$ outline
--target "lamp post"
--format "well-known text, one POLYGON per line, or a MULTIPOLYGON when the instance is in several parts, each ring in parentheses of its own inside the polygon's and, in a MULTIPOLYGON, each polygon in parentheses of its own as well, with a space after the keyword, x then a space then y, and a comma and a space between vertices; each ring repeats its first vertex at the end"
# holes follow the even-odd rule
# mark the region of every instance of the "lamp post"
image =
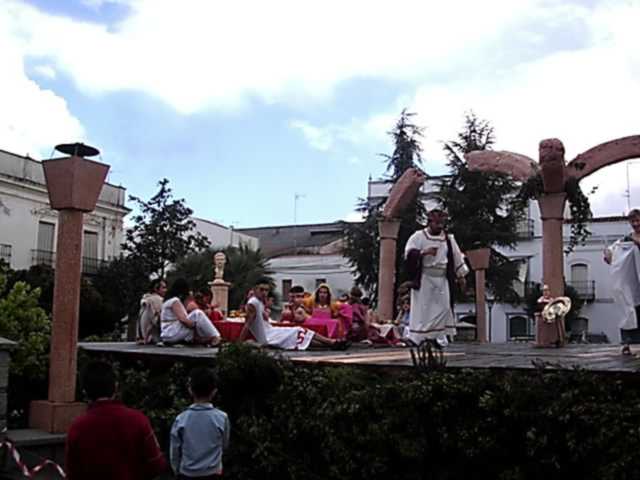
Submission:
POLYGON ((486 297, 486 301, 488 308, 489 313, 488 324, 488 341, 491 342, 492 336, 492 310, 495 303, 495 296, 491 293, 487 293, 486 297))

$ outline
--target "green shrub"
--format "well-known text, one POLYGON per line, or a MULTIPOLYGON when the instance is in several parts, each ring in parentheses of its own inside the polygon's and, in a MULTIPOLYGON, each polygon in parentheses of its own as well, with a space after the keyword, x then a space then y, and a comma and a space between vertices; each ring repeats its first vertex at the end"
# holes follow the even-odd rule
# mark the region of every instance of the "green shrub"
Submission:
MULTIPOLYGON (((225 457, 225 477, 233 479, 447 479, 470 478, 518 479, 563 478, 606 479, 640 478, 640 396, 633 382, 613 376, 602 376, 581 370, 552 372, 540 369, 528 372, 455 371, 446 369, 426 374, 413 372, 391 375, 347 367, 329 368, 302 367, 242 345, 227 346, 215 360, 220 380, 220 393, 215 402, 231 416, 233 441, 225 457)), ((168 433, 173 419, 189 402, 186 389, 187 366, 177 365, 170 369, 147 370, 138 365, 120 365, 122 393, 125 402, 146 412, 151 418, 164 448, 168 448, 168 433)))

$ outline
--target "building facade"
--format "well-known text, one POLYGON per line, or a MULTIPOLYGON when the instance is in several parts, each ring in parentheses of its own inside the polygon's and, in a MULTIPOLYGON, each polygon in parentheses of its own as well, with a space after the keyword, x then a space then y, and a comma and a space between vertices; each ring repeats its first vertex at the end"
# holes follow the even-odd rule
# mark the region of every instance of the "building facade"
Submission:
MULTIPOLYGON (((6 262, 14 269, 27 269, 33 265, 42 264, 53 266, 55 262, 58 213, 50 208, 42 164, 36 160, 0 150, 0 258, 6 262)), ((89 275, 95 274, 102 264, 118 256, 123 238, 123 221, 129 210, 125 205, 126 193, 125 188, 105 183, 93 212, 84 215, 83 250, 83 273, 89 275)))
POLYGON ((229 246, 233 246, 237 247, 245 245, 256 251, 259 247, 259 241, 258 239, 232 227, 227 227, 216 222, 196 217, 190 217, 196 224, 194 230, 207 237, 210 243, 213 248, 223 248, 229 246))

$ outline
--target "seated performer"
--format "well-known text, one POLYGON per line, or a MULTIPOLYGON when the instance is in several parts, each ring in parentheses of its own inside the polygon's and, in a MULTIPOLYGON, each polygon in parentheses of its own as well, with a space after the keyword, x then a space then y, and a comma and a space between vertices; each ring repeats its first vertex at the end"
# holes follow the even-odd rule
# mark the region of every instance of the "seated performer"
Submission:
POLYGON ((167 288, 166 282, 162 279, 156 279, 151 283, 151 287, 149 293, 145 293, 140 302, 140 308, 137 325, 137 343, 142 344, 149 344, 158 342, 160 338, 160 314, 167 288))
POLYGON ((299 326, 284 327, 272 326, 264 317, 265 301, 270 288, 267 283, 256 285, 253 297, 247 302, 245 323, 238 341, 243 341, 248 337, 249 331, 253 336, 258 344, 286 350, 306 350, 310 345, 319 346, 326 346, 341 350, 349 347, 348 342, 328 338, 299 326))
MULTIPOLYGON (((289 294, 290 301, 284 305, 282 314, 281 319, 282 322, 295 322, 295 311, 300 307, 304 307, 304 288, 299 285, 295 285, 290 289, 289 294)), ((308 315, 305 314, 305 316, 300 323, 304 322, 308 315)))
POLYGON ((414 283, 410 296, 410 325, 409 340, 418 345, 426 340, 434 340, 441 348, 448 344, 447 336, 453 337, 455 333, 455 321, 453 313, 453 289, 456 281, 464 288, 464 278, 469 271, 464 261, 464 257, 453 236, 447 233, 444 228, 447 215, 443 210, 433 209, 427 215, 428 221, 427 228, 415 232, 409 239, 405 248, 405 256, 410 277, 414 283))
POLYGON ((304 304, 307 311, 311 316, 306 320, 304 325, 324 325, 327 330, 327 336, 331 338, 341 338, 344 334, 341 330, 341 322, 337 320, 338 312, 337 305, 332 302, 331 290, 328 285, 323 283, 318 286, 314 295, 304 304))
POLYGON ((409 336, 410 314, 410 292, 401 297, 400 302, 400 307, 396 318, 394 323, 398 327, 398 331, 400 338, 405 338, 409 336))
POLYGON ((185 279, 179 278, 173 283, 166 296, 167 300, 163 303, 161 311, 161 340, 166 344, 189 343, 208 345, 217 345, 221 339, 220 335, 203 311, 197 308, 188 313, 185 304, 190 294, 188 283, 185 279))
POLYGON ((631 355, 630 345, 640 343, 640 209, 632 209, 627 217, 633 231, 604 250, 604 261, 611 265, 612 289, 614 299, 621 309, 623 314, 619 325, 621 330, 622 355, 631 355))

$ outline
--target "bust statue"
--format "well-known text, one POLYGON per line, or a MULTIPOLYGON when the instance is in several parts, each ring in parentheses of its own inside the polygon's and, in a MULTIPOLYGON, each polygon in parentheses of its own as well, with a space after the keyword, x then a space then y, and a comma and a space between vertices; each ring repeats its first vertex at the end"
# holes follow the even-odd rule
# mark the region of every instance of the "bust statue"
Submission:
POLYGON ((222 252, 217 252, 214 256, 213 261, 214 259, 214 281, 223 281, 224 271, 224 267, 226 263, 226 255, 222 252))
POLYGON ((561 141, 557 139, 547 139, 540 142, 539 149, 539 157, 545 193, 556 193, 563 192, 565 187, 565 173, 564 175, 565 163, 564 158, 565 150, 561 141))

